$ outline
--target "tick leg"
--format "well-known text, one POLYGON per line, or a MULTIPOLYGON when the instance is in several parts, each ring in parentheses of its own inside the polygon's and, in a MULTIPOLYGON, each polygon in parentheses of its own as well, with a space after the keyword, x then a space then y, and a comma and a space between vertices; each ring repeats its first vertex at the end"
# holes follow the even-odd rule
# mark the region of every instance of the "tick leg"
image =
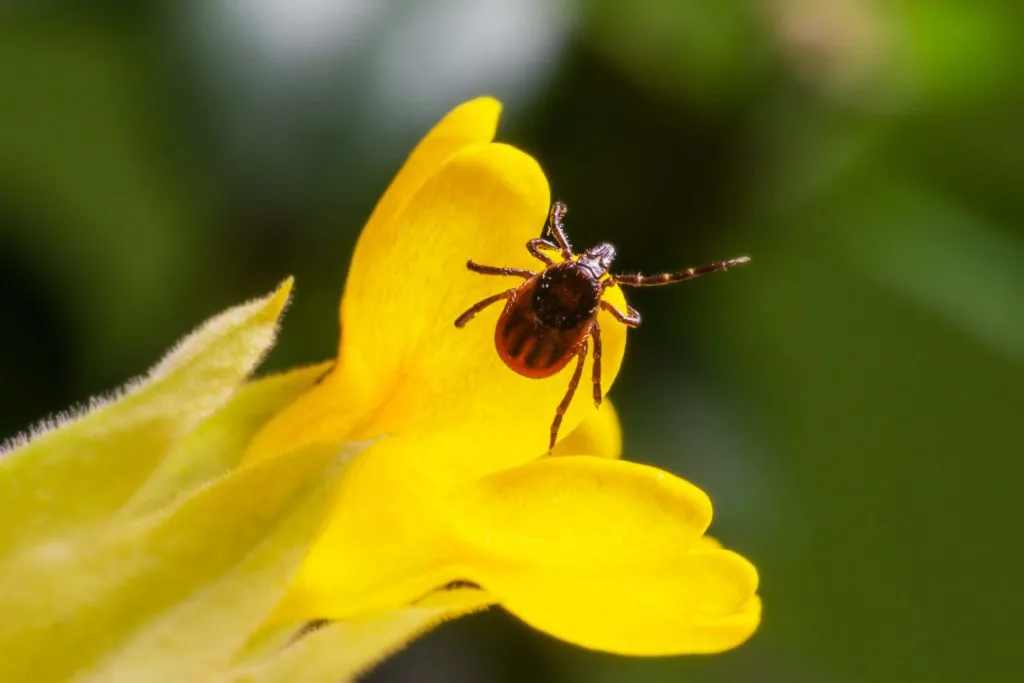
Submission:
POLYGON ((560 247, 542 238, 536 238, 528 241, 526 245, 530 254, 547 265, 550 266, 555 264, 555 261, 549 256, 540 251, 541 248, 546 248, 554 250, 560 250, 560 247))
POLYGON ((578 359, 576 367, 570 380, 566 394, 556 409, 555 416, 551 428, 549 447, 549 454, 554 447, 557 440, 558 432, 565 413, 570 404, 578 385, 582 375, 583 367, 588 351, 588 342, 585 338, 577 352, 578 359))
POLYGON ((516 291, 514 288, 486 298, 475 304, 459 316, 454 323, 457 328, 461 328, 480 312, 489 306, 497 302, 508 298, 512 293, 516 291))
POLYGON ((525 269, 497 267, 481 265, 469 260, 467 263, 467 268, 474 272, 486 275, 515 276, 526 278, 533 277, 536 273, 525 269))
POLYGON ((557 201, 552 204, 549 212, 547 224, 547 228, 554 236, 560 248, 563 259, 567 261, 572 259, 573 254, 572 249, 564 229, 563 219, 567 212, 567 207, 563 202, 557 201))
POLYGON ((695 267, 686 268, 677 272, 645 276, 640 274, 615 275, 611 277, 617 284, 637 287, 656 286, 689 280, 709 273, 728 270, 730 268, 748 263, 750 259, 745 256, 735 258, 695 267))
POLYGON ((596 407, 600 407, 603 396, 601 385, 601 369, 602 347, 599 323, 595 320, 593 321, 590 333, 594 345, 593 350, 593 364, 592 371, 593 393, 594 402, 596 407))
POLYGON ((604 310, 608 311, 616 320, 630 327, 638 327, 641 321, 641 317, 638 311, 637 311, 627 304, 628 313, 624 313, 609 302, 602 300, 599 306, 604 310))

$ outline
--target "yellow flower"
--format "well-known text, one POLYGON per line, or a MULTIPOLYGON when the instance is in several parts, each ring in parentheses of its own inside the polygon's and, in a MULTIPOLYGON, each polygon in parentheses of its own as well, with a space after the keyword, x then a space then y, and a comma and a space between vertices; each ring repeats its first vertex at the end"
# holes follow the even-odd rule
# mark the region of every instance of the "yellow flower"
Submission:
MULTIPOLYGON (((465 269, 467 259, 490 265, 537 269, 524 244, 540 233, 550 202, 547 179, 531 156, 493 140, 500 107, 493 99, 478 99, 458 107, 440 122, 416 148, 376 207, 357 244, 341 306, 341 340, 336 364, 322 380, 270 420, 251 443, 245 462, 257 463, 321 444, 369 444, 345 469, 329 523, 302 566, 275 616, 279 620, 331 619, 348 623, 426 603, 459 613, 494 601, 540 630, 583 646, 624 654, 647 655, 721 651, 739 644, 755 630, 760 616, 756 571, 748 561, 704 537, 712 512, 709 498, 695 486, 658 469, 591 454, 598 449, 617 456, 619 436, 611 409, 596 414, 585 390, 573 401, 563 424, 563 435, 591 416, 584 434, 565 439, 582 450, 546 458, 548 426, 573 368, 543 380, 523 378, 503 365, 493 346, 494 325, 501 306, 491 307, 464 329, 454 328, 455 317, 478 300, 509 287, 499 278, 483 277, 465 269)), ((625 348, 625 328, 602 310, 604 387, 615 381, 625 348)), ((624 309, 621 291, 612 287, 606 298, 624 309)))
MULTIPOLYGON (((547 457, 548 424, 566 388, 566 371, 546 380, 528 380, 505 368, 492 346, 496 307, 460 331, 454 317, 503 285, 465 270, 467 258, 497 265, 534 267, 522 246, 539 232, 549 200, 546 180, 532 158, 509 146, 492 143, 499 106, 486 98, 456 108, 419 145, 382 199, 359 241, 342 304, 342 343, 337 361, 245 382, 272 343, 292 282, 263 298, 222 312, 185 339, 146 375, 119 393, 0 448, 0 681, 244 681, 254 683, 343 680, 353 677, 415 636, 446 619, 497 603, 541 630, 586 647, 637 655, 720 651, 744 641, 761 618, 755 569, 705 536, 712 508, 704 492, 665 471, 621 461, 619 425, 609 402, 597 411, 583 391, 566 415, 562 440, 547 457), (324 618, 334 622, 313 632, 304 625, 324 618)), ((605 388, 618 372, 625 345, 625 329, 602 313, 605 388)), ((625 303, 615 288, 607 296, 620 307, 625 303)))

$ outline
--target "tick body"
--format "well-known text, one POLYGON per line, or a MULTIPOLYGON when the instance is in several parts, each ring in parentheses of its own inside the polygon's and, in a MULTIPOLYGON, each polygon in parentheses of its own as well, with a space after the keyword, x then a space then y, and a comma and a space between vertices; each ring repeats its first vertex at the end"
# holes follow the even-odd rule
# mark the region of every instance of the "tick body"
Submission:
POLYGON ((495 346, 499 356, 510 369, 525 377, 539 379, 555 375, 574 359, 576 363, 566 394, 556 409, 550 432, 549 450, 555 446, 562 419, 581 380, 584 362, 589 351, 593 350, 592 382, 594 403, 600 405, 603 395, 601 385, 601 339, 597 316, 601 309, 607 310, 617 321, 631 327, 639 326, 640 314, 629 305, 624 313, 602 298, 605 290, 613 286, 657 286, 686 280, 749 262, 745 256, 669 273, 648 276, 610 274, 609 269, 615 257, 615 248, 607 242, 574 255, 562 223, 567 208, 560 201, 552 205, 546 227, 557 243, 542 238, 530 240, 526 245, 529 252, 545 265, 540 272, 480 265, 470 260, 466 267, 479 274, 518 277, 524 280, 520 285, 488 297, 471 307, 456 319, 455 326, 461 328, 479 312, 500 301, 506 302, 495 329, 495 346))
POLYGON ((568 364, 592 330, 600 302, 601 288, 599 281, 593 278, 575 262, 565 262, 549 267, 538 275, 529 278, 509 295, 495 330, 495 345, 500 357, 512 370, 526 377, 538 379, 548 377, 558 372, 568 364))

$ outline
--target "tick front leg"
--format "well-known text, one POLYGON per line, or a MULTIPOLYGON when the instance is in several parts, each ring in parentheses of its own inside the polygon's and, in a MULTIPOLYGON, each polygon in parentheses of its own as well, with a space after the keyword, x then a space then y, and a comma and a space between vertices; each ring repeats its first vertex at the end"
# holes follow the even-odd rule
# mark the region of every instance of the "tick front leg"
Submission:
POLYGON ((551 428, 549 447, 548 454, 552 451, 556 443, 559 430, 564 415, 569 406, 577 388, 582 375, 583 367, 588 351, 588 342, 585 338, 577 352, 578 361, 569 384, 567 392, 562 400, 556 409, 556 413, 551 428))
POLYGON ((537 274, 532 271, 524 269, 487 266, 478 264, 471 260, 467 261, 467 268, 474 272, 486 275, 511 276, 516 276, 524 278, 529 278, 537 274))
POLYGON ((676 272, 652 275, 630 274, 617 274, 612 276, 615 282, 621 285, 637 287, 659 286, 688 280, 715 272, 725 271, 731 268, 749 263, 750 259, 747 255, 715 262, 700 266, 686 268, 676 272))
POLYGON ((473 318, 480 312, 489 306, 499 301, 509 298, 516 289, 511 289, 486 298, 475 304, 459 316, 454 323, 457 328, 462 328, 473 318))
POLYGON ((547 224, 548 229, 554 236, 558 243, 563 259, 567 261, 571 260, 573 255, 572 248, 565 232, 563 220, 568 210, 566 205, 563 202, 557 201, 552 204, 550 209, 547 224))
POLYGON ((528 241, 526 245, 528 250, 531 255, 544 263, 548 266, 554 265, 555 261, 549 256, 541 251, 541 248, 545 248, 560 252, 560 247, 542 238, 536 238, 528 241))
POLYGON ((593 396, 595 407, 600 407, 603 398, 603 394, 601 384, 601 369, 602 347, 600 329, 599 325, 596 320, 592 324, 590 335, 593 340, 593 365, 592 370, 593 396))
POLYGON ((634 328, 638 327, 641 321, 641 317, 638 311, 637 311, 627 304, 628 313, 624 313, 609 302, 602 300, 599 306, 604 310, 608 311, 616 320, 630 327, 634 328))

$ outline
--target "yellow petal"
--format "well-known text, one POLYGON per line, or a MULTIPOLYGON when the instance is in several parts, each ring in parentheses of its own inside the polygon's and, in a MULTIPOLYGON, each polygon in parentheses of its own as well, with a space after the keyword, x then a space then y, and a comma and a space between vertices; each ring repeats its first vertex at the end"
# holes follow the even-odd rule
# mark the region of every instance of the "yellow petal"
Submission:
MULTIPOLYGON (((378 275, 365 283, 351 277, 345 295, 341 371, 335 374, 340 387, 364 386, 390 378, 393 384, 378 400, 379 407, 361 437, 389 434, 404 435, 449 432, 464 443, 475 445, 483 471, 532 459, 547 450, 548 431, 556 406, 566 392, 571 365, 550 379, 528 379, 507 368, 494 349, 494 329, 502 307, 498 304, 481 313, 463 329, 454 328, 454 319, 478 300, 521 284, 520 278, 485 276, 466 270, 466 259, 493 265, 538 269, 542 264, 529 255, 524 243, 541 233, 550 202, 547 182, 536 161, 524 153, 506 145, 492 144, 460 150, 412 199, 399 221, 411 237, 380 255, 378 275)), ((625 344, 625 328, 602 312, 604 357, 601 365, 605 390, 617 375, 625 344)), ((589 383, 591 364, 588 359, 579 393, 563 423, 565 435, 594 410, 589 383)), ((615 288, 608 295, 622 297, 615 288)), ((325 391, 336 387, 327 381, 325 391)))
POLYGON ((113 520, 97 531, 58 539, 15 558, 0 558, 0 585, 18 588, 0 591, 0 613, 11 617, 0 621, 0 680, 14 681, 80 680, 84 681, 199 680, 203 671, 227 661, 250 633, 266 619, 321 526, 345 457, 328 449, 315 449, 240 469, 153 514, 130 520, 113 520))
POLYGON ((329 370, 333 363, 327 362, 271 375, 249 382, 238 389, 225 406, 216 412, 172 449, 141 488, 120 511, 120 515, 137 515, 165 504, 175 497, 229 472, 238 464, 254 433, 274 414, 308 390, 329 370))
MULTIPOLYGON (((429 455, 440 468, 446 455, 461 461, 470 449, 476 474, 527 461, 547 451, 549 425, 568 385, 571 365, 550 379, 525 379, 505 366, 495 351, 493 336, 501 305, 486 310, 463 329, 454 328, 454 319, 475 302, 521 283, 521 279, 483 276, 466 270, 467 258, 491 265, 537 268, 540 264, 527 253, 524 243, 540 234, 549 204, 547 181, 534 160, 523 152, 499 143, 466 147, 452 155, 411 199, 394 224, 402 231, 371 256, 375 267, 353 272, 347 284, 343 306, 343 340, 338 368, 323 382, 279 416, 255 440, 249 457, 264 457, 310 441, 363 440, 385 434, 406 436, 447 433, 449 444, 429 455)), ((599 317, 604 338, 603 383, 606 390, 617 374, 625 347, 625 328, 603 311, 599 317)), ((588 359, 577 397, 563 422, 564 435, 594 410, 590 386, 591 363, 588 359)), ((622 293, 615 287, 606 293, 609 300, 622 307, 622 293)))
POLYGON ((463 502, 456 519, 459 539, 464 545, 464 578, 478 583, 506 608, 536 628, 585 647, 631 655, 656 655, 720 651, 739 644, 755 630, 759 616, 756 599, 757 573, 750 563, 731 551, 716 549, 700 539, 711 518, 710 501, 697 487, 654 468, 619 461, 582 457, 545 459, 486 477, 463 502))
POLYGON ((140 381, 129 385, 121 397, 100 403, 77 419, 62 419, 62 423, 0 458, 0 549, 10 550, 13 546, 87 526, 120 507, 176 444, 225 402, 273 344, 278 319, 287 301, 292 284, 290 278, 269 296, 225 311, 205 323, 177 346, 140 381))
POLYGON ((582 422, 556 446, 551 454, 556 456, 571 455, 589 455, 616 459, 622 455, 622 431, 617 414, 610 400, 605 399, 600 408, 582 422))
POLYGON ((630 462, 582 456, 544 459, 491 475, 476 483, 452 511, 460 536, 469 540, 474 547, 492 554, 563 562, 572 567, 593 562, 613 566, 621 562, 660 562, 668 552, 688 554, 707 529, 712 517, 712 506, 706 494, 692 484, 659 469, 630 462), (557 545, 558 551, 553 554, 539 544, 557 545), (490 539, 494 544, 493 550, 481 543, 490 539), (614 543, 622 543, 622 547, 611 551, 614 543))
POLYGON ((343 620, 383 610, 394 609, 417 602, 461 576, 450 574, 446 559, 452 556, 447 516, 450 487, 446 483, 448 473, 430 465, 435 451, 428 438, 411 445, 408 438, 389 438, 367 449, 349 465, 341 482, 335 511, 322 534, 293 581, 292 586, 278 610, 277 619, 291 620, 324 618, 343 620))
MULTIPOLYGON (((408 202, 429 178, 433 176, 450 156, 462 148, 489 143, 495 134, 501 109, 501 103, 487 96, 463 103, 447 114, 420 142, 407 159, 379 201, 360 236, 349 270, 349 283, 371 283, 392 275, 402 275, 402 268, 380 258, 397 246, 416 241, 417 235, 397 220, 408 202)), ((304 398, 301 405, 273 423, 252 442, 247 455, 248 460, 268 457, 305 443, 338 441, 349 435, 372 407, 366 397, 370 386, 356 386, 350 373, 343 383, 348 385, 325 392, 315 392, 304 398)), ((342 327, 347 317, 352 325, 375 325, 375 316, 360 321, 344 313, 345 302, 353 299, 349 295, 342 303, 342 327)))
POLYGON ((387 250, 394 241, 406 238, 400 225, 396 225, 395 220, 408 201, 429 177, 434 174, 451 154, 467 146, 489 143, 494 139, 502 104, 493 98, 481 97, 462 104, 447 114, 420 142, 409 156, 377 204, 358 242, 348 276, 360 280, 372 279, 380 274, 378 259, 381 252, 387 250))
POLYGON ((720 652, 740 645, 752 635, 759 623, 760 603, 749 586, 752 569, 742 557, 728 551, 694 553, 682 561, 657 567, 632 568, 615 577, 551 570, 500 572, 490 578, 489 588, 499 597, 503 606, 528 624, 551 635, 587 648, 631 656, 655 656, 720 652), (737 601, 741 591, 749 596, 746 602, 737 601))

